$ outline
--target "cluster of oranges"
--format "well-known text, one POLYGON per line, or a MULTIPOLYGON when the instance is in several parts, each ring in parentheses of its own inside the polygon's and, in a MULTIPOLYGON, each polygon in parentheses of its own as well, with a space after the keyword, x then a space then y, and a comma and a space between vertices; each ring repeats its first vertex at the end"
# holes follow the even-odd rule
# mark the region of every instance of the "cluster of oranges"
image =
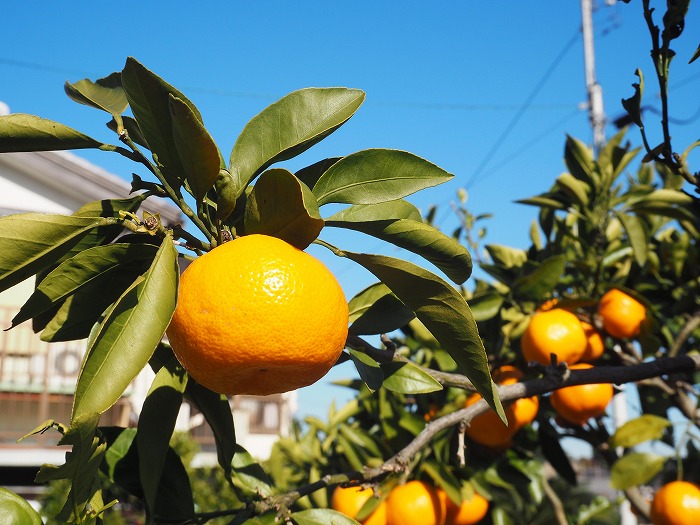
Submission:
MULTIPOLYGON (((475 491, 470 498, 465 498, 460 505, 455 504, 442 489, 436 488, 423 481, 414 480, 394 487, 386 498, 379 503, 369 516, 362 521, 362 525, 473 525, 481 521, 487 514, 489 502, 475 491)), ((338 487, 334 490, 331 502, 332 508, 353 518, 357 516, 360 510, 373 495, 372 489, 357 487, 338 487)))

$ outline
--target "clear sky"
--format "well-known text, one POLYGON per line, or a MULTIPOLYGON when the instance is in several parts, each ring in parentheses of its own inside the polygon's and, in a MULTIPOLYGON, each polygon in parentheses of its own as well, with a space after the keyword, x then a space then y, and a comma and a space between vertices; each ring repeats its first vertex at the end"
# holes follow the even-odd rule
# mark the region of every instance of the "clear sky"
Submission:
MULTIPOLYGON (((590 143, 592 138, 587 115, 579 2, 558 0, 485 2, 465 1, 283 1, 135 2, 34 1, 4 3, 0 39, 0 99, 13 110, 57 120, 104 141, 116 142, 104 125, 107 115, 68 100, 63 91, 64 80, 97 79, 123 67, 126 56, 133 56, 182 91, 197 105, 226 159, 242 126, 266 106, 296 88, 342 86, 364 89, 367 102, 345 126, 288 166, 292 170, 329 156, 340 156, 373 146, 408 150, 452 172, 455 180, 410 199, 424 211, 432 204, 439 204, 438 225, 450 233, 458 223, 449 206, 458 188, 467 187, 471 212, 496 214, 488 223, 487 242, 524 247, 535 210, 512 202, 547 190, 563 169, 562 154, 566 133, 590 143)), ((640 1, 610 6, 600 0, 594 16, 597 77, 603 88, 606 115, 612 119, 622 114, 620 99, 631 96, 637 66, 645 72, 648 104, 659 107, 650 58, 650 39, 644 25, 640 1)), ((672 117, 693 122, 674 126, 674 137, 683 147, 697 137, 697 96, 700 64, 687 65, 698 40, 700 11, 693 5, 672 71, 672 117)), ((328 386, 329 380, 354 374, 345 364, 319 384, 300 392, 300 414, 324 415, 331 397, 344 398, 342 389, 328 386)), ((348 263, 314 250, 338 275, 349 297, 372 282, 371 276, 348 263)), ((135 165, 115 154, 96 151, 78 154, 129 180, 135 165)), ((402 256, 378 241, 352 239, 325 232, 321 235, 341 247, 402 256)), ((657 118, 651 115, 652 137, 658 137, 657 118)), ((639 133, 632 129, 628 139, 639 146, 639 133)))

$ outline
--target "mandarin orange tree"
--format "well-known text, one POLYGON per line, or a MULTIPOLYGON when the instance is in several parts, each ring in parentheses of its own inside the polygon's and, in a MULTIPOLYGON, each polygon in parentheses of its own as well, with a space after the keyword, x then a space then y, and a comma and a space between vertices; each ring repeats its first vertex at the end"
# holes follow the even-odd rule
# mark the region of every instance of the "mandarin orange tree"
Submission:
MULTIPOLYGON (((576 487, 577 475, 560 441, 565 437, 586 441, 610 468, 612 487, 623 491, 640 514, 650 514, 640 487, 675 477, 697 482, 697 382, 698 298, 699 177, 688 168, 690 148, 680 155, 672 147, 667 117, 662 120, 663 142, 654 147, 642 115, 643 76, 623 105, 641 133, 645 151, 640 167, 632 167, 640 148, 632 148, 623 129, 597 152, 570 136, 564 148, 565 171, 548 190, 520 201, 538 210, 527 249, 482 243, 464 201, 455 207, 465 223, 452 237, 439 232, 405 197, 451 179, 449 172, 403 150, 372 149, 325 159, 293 172, 281 166, 333 133, 357 112, 365 96, 357 89, 319 88, 298 90, 261 111, 239 133, 227 162, 205 127, 202 115, 184 94, 131 57, 120 72, 64 85, 72 100, 107 113, 115 144, 100 141, 57 122, 20 114, 0 117, 0 152, 97 148, 135 161, 132 198, 89 203, 72 215, 23 214, 0 218, 0 290, 34 277, 35 291, 11 323, 30 322, 45 341, 88 339, 69 421, 47 421, 29 433, 59 432, 58 444, 71 448, 64 465, 44 465, 36 481, 69 480, 72 489, 56 521, 94 524, 115 501, 103 499, 103 485, 115 486, 143 501, 148 523, 199 524, 221 518, 232 524, 353 524, 378 520, 396 524, 459 522, 454 509, 479 501, 482 524, 615 523, 614 503, 576 487), (352 361, 360 377, 341 383, 357 393, 349 405, 330 408, 328 422, 309 417, 278 442, 263 465, 238 444, 227 394, 283 391, 313 382, 337 362, 352 361), (219 465, 236 503, 224 510, 195 508, 188 473, 170 442, 181 401, 186 398, 198 408, 215 434, 219 465), (606 414, 569 422, 557 417, 549 392, 588 383, 636 384, 642 415, 616 428, 606 414), (303 251, 313 242, 368 269, 379 281, 344 303, 333 276, 303 251), (157 373, 135 429, 100 426, 100 416, 119 399, 135 376, 148 365, 157 373), (453 282, 402 259, 345 250, 333 243, 332 231, 353 229, 422 256, 453 282), (630 332, 614 331, 602 298, 612 290, 644 308, 630 332), (478 442, 468 431, 491 406, 495 425, 513 422, 505 440, 478 442), (152 199, 168 199, 187 216, 187 225, 167 226, 147 210, 152 199), (361 486, 377 495, 347 508, 332 504, 335 489, 361 486), (672 452, 663 455, 638 448, 650 440, 670 444, 672 452), (473 267, 465 242, 476 253, 482 274, 465 286, 473 267), (518 370, 496 386, 490 371, 518 370), (568 369, 578 358, 593 361, 591 369, 568 369), (384 345, 379 349, 365 340, 377 334, 384 345), (543 358, 533 358, 527 349, 537 348, 543 358)), ((654 64, 666 116, 671 44, 683 31, 688 2, 669 2, 659 23, 648 0, 641 1, 652 37, 654 64)), ((1 489, 0 515, 21 523, 41 523, 37 513, 17 495, 1 489)))

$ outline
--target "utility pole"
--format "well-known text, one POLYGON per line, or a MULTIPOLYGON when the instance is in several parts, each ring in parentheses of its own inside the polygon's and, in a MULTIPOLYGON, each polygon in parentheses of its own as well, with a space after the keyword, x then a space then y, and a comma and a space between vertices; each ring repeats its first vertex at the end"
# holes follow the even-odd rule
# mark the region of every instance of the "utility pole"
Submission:
POLYGON ((602 88, 596 79, 595 70, 595 58, 593 37, 592 4, 592 0, 581 0, 582 26, 584 54, 585 77, 588 99, 589 118, 593 132, 593 143, 595 151, 599 151, 605 141, 605 116, 603 106, 602 88))

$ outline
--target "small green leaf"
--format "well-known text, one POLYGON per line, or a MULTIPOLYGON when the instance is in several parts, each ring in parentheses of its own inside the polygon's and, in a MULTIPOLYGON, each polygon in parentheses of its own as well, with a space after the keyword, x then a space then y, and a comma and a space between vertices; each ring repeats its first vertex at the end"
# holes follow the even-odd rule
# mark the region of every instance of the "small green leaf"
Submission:
POLYGON ((73 100, 79 103, 98 109, 102 110, 112 115, 115 120, 120 120, 120 115, 124 112, 128 105, 128 101, 121 84, 121 72, 114 72, 108 76, 94 81, 87 79, 80 80, 72 84, 68 82, 64 83, 64 88, 67 95, 73 100))
POLYGON ((355 205, 346 208, 327 218, 326 222, 359 222, 380 221, 406 219, 421 222, 423 221, 420 211, 414 205, 403 199, 398 200, 383 202, 377 204, 355 205))
POLYGON ((616 430, 615 434, 610 439, 610 446, 613 448, 619 447, 630 448, 650 440, 658 440, 663 438, 665 431, 671 424, 668 419, 650 414, 644 414, 644 415, 626 422, 616 430))
POLYGON ((547 259, 537 266, 535 270, 517 279, 512 283, 511 287, 513 294, 517 297, 539 300, 553 290, 560 281, 564 273, 566 265, 566 257, 557 255, 547 259))
POLYGON ((90 337, 85 359, 81 368, 75 393, 72 420, 86 413, 102 413, 116 402, 129 384, 144 367, 163 336, 172 316, 176 302, 178 278, 177 253, 169 236, 163 242, 148 272, 134 283, 108 311, 104 320, 90 337))
POLYGON ((230 173, 225 169, 220 169, 214 186, 216 197, 216 206, 217 218, 222 221, 226 220, 231 214, 236 206, 237 198, 235 181, 230 173))
POLYGON ((40 515, 34 509, 26 500, 17 494, 3 487, 0 487, 0 522, 6 525, 42 525, 43 522, 40 515))
POLYGON ((485 246, 487 252, 495 264, 508 268, 519 268, 523 266, 527 260, 527 254, 524 250, 501 245, 490 244, 485 246))
POLYGON ((363 92, 357 89, 335 88, 307 88, 289 94, 266 108, 247 124, 237 139, 231 154, 229 170, 235 179, 238 197, 242 194, 246 186, 259 174, 272 164, 295 157, 323 139, 344 124, 357 110, 364 100, 365 96, 363 92))
POLYGON ((404 362, 391 362, 380 365, 384 376, 383 387, 393 392, 405 394, 412 394, 427 393, 442 390, 442 385, 427 372, 412 363, 404 362))
POLYGON ((408 152, 385 149, 369 149, 346 156, 330 167, 320 178, 313 189, 320 206, 328 203, 375 204, 400 199, 422 189, 438 185, 452 179, 453 175, 433 164, 408 152))
POLYGON ((414 313, 400 301, 397 297, 392 294, 388 294, 381 297, 375 302, 361 315, 350 325, 349 333, 355 335, 384 334, 403 327, 415 317, 414 313))
POLYGON ((504 301, 503 295, 496 292, 489 292, 473 296, 468 302, 475 320, 478 322, 489 320, 498 314, 504 301))
POLYGON ((388 294, 391 294, 391 290, 384 284, 379 282, 369 286, 355 295, 348 303, 349 311, 349 323, 353 322, 367 311, 371 306, 373 304, 382 297, 388 294))
POLYGON ((559 193, 547 193, 529 198, 517 200, 515 202, 547 209, 559 210, 563 210, 567 208, 567 204, 563 200, 565 197, 559 193))
POLYGON ((35 213, 28 213, 7 216, 0 218, 0 291, 7 289, 35 274, 43 268, 56 262, 71 249, 94 228, 108 223, 107 219, 35 213))
POLYGON ((359 522, 337 511, 330 509, 309 509, 297 512, 296 512, 291 515, 292 520, 298 525, 360 525, 359 522))
POLYGON ((439 268, 455 283, 460 284, 467 280, 471 274, 472 268, 471 256, 465 247, 433 227, 420 221, 405 219, 394 219, 363 221, 335 221, 327 218, 325 225, 356 230, 389 242, 423 257, 439 268))
POLYGON ((611 487, 618 490, 624 490, 631 487, 647 483, 657 475, 661 471, 669 458, 650 453, 631 453, 624 456, 615 462, 611 469, 611 487))
POLYGON ((378 363, 373 359, 363 352, 351 348, 347 350, 361 378, 370 390, 374 392, 380 388, 384 379, 384 375, 378 363))
POLYGON ((258 233, 278 237, 300 249, 304 249, 317 238, 324 225, 314 196, 310 189, 290 172, 283 169, 269 169, 261 175, 247 199, 245 217, 245 230, 247 234, 258 233))
POLYGON ((572 175, 568 173, 563 173, 557 178, 556 183, 561 189, 580 209, 585 210, 589 203, 589 193, 592 187, 587 183, 576 178, 572 175))
POLYGON ((343 157, 331 157, 317 162, 311 165, 301 169, 295 172, 296 177, 306 184, 310 188, 312 188, 327 169, 343 157))
POLYGON ((99 148, 104 144, 69 127, 54 121, 27 114, 15 113, 8 115, 0 116, 0 153, 15 152, 48 151, 99 148))
POLYGON ((265 497, 272 495, 272 482, 263 469, 245 449, 239 445, 236 445, 236 451, 232 461, 232 481, 234 485, 251 493, 265 497))
MULTIPOLYGON (((134 118, 123 115, 120 118, 122 127, 126 130, 131 140, 138 145, 144 148, 149 149, 148 143, 143 135, 137 122, 134 118)), ((107 123, 108 128, 116 133, 120 132, 119 124, 114 118, 107 123)))
POLYGON ((592 150, 585 144, 579 140, 571 136, 567 135, 564 154, 564 160, 567 168, 572 176, 576 179, 595 189, 599 187, 598 181, 599 177, 596 171, 595 158, 592 150))
POLYGON ((649 234, 645 223, 639 216, 622 213, 616 213, 616 214, 627 234, 628 239, 633 251, 637 264, 643 267, 647 260, 649 248, 648 241, 649 234))

